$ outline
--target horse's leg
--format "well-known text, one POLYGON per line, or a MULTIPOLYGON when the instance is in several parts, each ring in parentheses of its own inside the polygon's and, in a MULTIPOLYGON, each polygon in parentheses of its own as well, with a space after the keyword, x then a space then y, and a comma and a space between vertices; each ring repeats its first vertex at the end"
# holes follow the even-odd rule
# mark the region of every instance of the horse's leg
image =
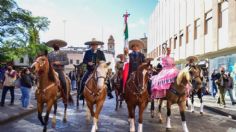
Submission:
POLYGON ((198 97, 200 100, 200 105, 201 103, 200 108, 200 114, 203 115, 203 109, 204 105, 203 107, 202 93, 202 89, 199 89, 198 96, 198 97))
POLYGON ((142 132, 143 130, 143 123, 142 125, 143 119, 143 113, 148 103, 149 102, 143 102, 143 103, 139 105, 139 121, 138 132, 142 132))
POLYGON ((119 101, 118 97, 119 98, 118 92, 119 91, 115 90, 116 100, 116 106, 115 110, 117 111, 118 109, 118 105, 119 101))
POLYGON ((166 125, 167 129, 170 129, 171 127, 171 122, 170 118, 171 114, 171 102, 167 100, 167 127, 166 125))
POLYGON ((85 101, 84 96, 82 100, 83 100, 83 108, 85 105, 85 101))
POLYGON ((66 103, 64 103, 64 111, 63 122, 66 123, 67 121, 67 110, 68 104, 66 103))
POLYGON ((57 106, 57 100, 55 100, 54 107, 54 113, 52 121, 52 128, 55 128, 56 124, 56 120, 57 106))
POLYGON ((158 113, 158 115, 160 124, 161 123, 163 123, 163 121, 161 113, 162 106, 163 100, 161 99, 159 99, 158 113))
POLYGON ((76 104, 78 110, 79 107, 79 94, 80 96, 79 91, 80 90, 78 86, 77 91, 77 97, 76 101, 77 99, 76 104))
MULTIPOLYGON (((96 110, 94 115, 93 124, 94 122, 93 127, 94 129, 94 126, 96 131, 98 128, 97 122, 98 122, 100 112, 101 112, 105 99, 104 97, 103 99, 102 99, 99 101, 97 101, 96 106, 96 110)), ((103 95, 106 96, 106 95, 107 94, 103 95)))
POLYGON ((128 110, 129 114, 129 119, 128 120, 130 124, 130 132, 135 132, 135 121, 134 119, 135 115, 135 111, 134 113, 135 109, 134 111, 135 107, 130 104, 127 103, 128 110))
POLYGON ((46 114, 44 118, 44 123, 45 121, 43 132, 46 132, 47 130, 47 126, 50 112, 53 104, 54 104, 54 100, 52 99, 47 102, 47 107, 46 114))
POLYGON ((151 102, 151 118, 154 118, 154 110, 155 108, 154 103, 154 99, 152 99, 151 102))
POLYGON ((185 116, 185 112, 186 106, 185 108, 186 102, 187 101, 184 101, 178 104, 179 106, 180 116, 181 114, 182 125, 184 132, 189 132, 188 129, 186 122, 185 116))
POLYGON ((120 108, 122 108, 122 100, 120 100, 120 108))
MULTIPOLYGON (((37 105, 38 114, 38 118, 43 126, 44 125, 45 125, 44 121, 43 120, 42 114, 43 110, 43 103, 42 102, 38 100, 37 105)), ((39 97, 38 96, 38 98, 39 98, 39 97)))
POLYGON ((193 91, 192 90, 191 101, 191 112, 194 113, 194 96, 195 92, 193 91))

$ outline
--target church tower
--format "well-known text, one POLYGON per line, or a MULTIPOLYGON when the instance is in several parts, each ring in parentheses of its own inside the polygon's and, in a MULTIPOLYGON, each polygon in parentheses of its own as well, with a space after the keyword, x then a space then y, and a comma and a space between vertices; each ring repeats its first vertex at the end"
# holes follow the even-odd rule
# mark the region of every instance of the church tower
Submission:
POLYGON ((108 40, 108 51, 112 52, 113 56, 115 53, 115 42, 113 36, 111 35, 108 40))

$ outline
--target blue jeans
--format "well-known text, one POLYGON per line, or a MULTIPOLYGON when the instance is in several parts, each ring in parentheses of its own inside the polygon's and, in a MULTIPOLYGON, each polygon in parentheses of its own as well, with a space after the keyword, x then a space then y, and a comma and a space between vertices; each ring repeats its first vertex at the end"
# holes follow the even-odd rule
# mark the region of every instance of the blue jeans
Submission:
POLYGON ((232 90, 234 89, 227 89, 228 92, 232 103, 236 102, 235 101, 233 97, 232 90))
POLYGON ((4 106, 5 102, 5 98, 8 90, 10 90, 11 98, 11 104, 14 104, 14 96, 15 98, 14 93, 14 86, 4 86, 3 88, 1 102, 1 106, 4 106))
POLYGON ((22 107, 27 108, 29 104, 30 100, 30 88, 25 87, 21 86, 22 98, 21 96, 22 107))
POLYGON ((212 87, 211 91, 213 91, 211 93, 213 97, 215 97, 218 91, 216 85, 214 81, 212 81, 212 87))
POLYGON ((76 83, 77 83, 76 80, 71 80, 71 89, 73 90, 77 88, 76 83))

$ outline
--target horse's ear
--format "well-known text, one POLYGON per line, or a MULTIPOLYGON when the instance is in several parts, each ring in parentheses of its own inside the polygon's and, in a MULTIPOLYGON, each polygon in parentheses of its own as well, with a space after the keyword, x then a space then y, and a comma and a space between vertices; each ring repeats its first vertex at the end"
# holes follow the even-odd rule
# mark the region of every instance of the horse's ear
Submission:
POLYGON ((112 62, 107 62, 106 64, 108 67, 111 63, 112 62))

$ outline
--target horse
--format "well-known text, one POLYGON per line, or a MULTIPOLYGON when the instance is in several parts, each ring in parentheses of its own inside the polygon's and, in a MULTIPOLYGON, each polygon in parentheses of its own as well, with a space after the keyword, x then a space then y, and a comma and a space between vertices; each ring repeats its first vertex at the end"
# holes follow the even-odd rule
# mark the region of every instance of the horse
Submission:
POLYGON ((98 122, 100 112, 101 112, 105 99, 107 94, 105 81, 106 81, 108 71, 108 67, 110 64, 110 62, 106 63, 105 61, 100 61, 99 63, 92 74, 88 79, 85 84, 85 87, 83 93, 88 108, 87 109, 87 121, 89 120, 92 115, 93 119, 93 125, 91 131, 91 132, 95 132, 98 128, 97 122, 98 122), (96 111, 94 112, 93 106, 96 105, 96 111))
POLYGON ((111 80, 112 86, 115 91, 116 99, 116 106, 115 110, 117 111, 118 109, 118 105, 121 109, 122 106, 123 94, 123 87, 121 85, 123 84, 121 83, 122 79, 121 81, 122 77, 123 69, 119 69, 116 74, 116 75, 113 76, 111 80))
POLYGON ((143 113, 148 104, 149 96, 147 86, 149 78, 148 77, 148 71, 150 68, 150 63, 142 63, 137 69, 137 71, 133 72, 130 76, 126 83, 125 94, 125 102, 127 103, 128 113, 130 125, 130 131, 135 131, 135 119, 134 121, 135 115, 135 109, 137 105, 139 109, 139 123, 138 132, 142 132, 143 128, 142 121, 143 123, 143 113))
MULTIPOLYGON (((84 73, 83 67, 83 63, 81 63, 81 64, 77 66, 77 71, 76 69, 77 73, 77 86, 78 86, 77 90, 77 94, 76 107, 79 108, 79 101, 81 93, 80 94, 81 82, 82 78, 85 72, 84 73)), ((83 104, 82 102, 83 106, 85 105, 84 98, 82 98, 83 104)))
POLYGON ((52 67, 49 63, 48 58, 44 55, 38 57, 32 65, 31 67, 38 77, 39 82, 37 92, 36 90, 37 104, 38 118, 41 123, 44 127, 43 131, 46 132, 47 130, 47 126, 50 112, 53 105, 54 105, 54 113, 52 121, 52 127, 55 128, 56 121, 57 103, 57 99, 61 96, 63 100, 64 106, 64 113, 63 122, 67 122, 67 104, 69 103, 73 103, 73 100, 71 95, 70 94, 70 88, 71 86, 69 77, 66 76, 66 93, 62 92, 62 89, 59 82, 58 74, 54 71, 52 67), (43 120, 42 114, 44 106, 45 103, 46 105, 46 114, 44 118, 43 120))
POLYGON ((169 89, 167 90, 166 91, 166 95, 164 98, 160 98, 159 101, 159 105, 158 114, 160 123, 164 122, 163 121, 161 114, 161 109, 163 100, 167 100, 167 130, 171 128, 170 116, 171 114, 171 105, 174 104, 178 104, 181 117, 182 121, 182 124, 184 132, 188 132, 188 130, 185 118, 186 100, 188 94, 186 89, 186 85, 191 82, 190 72, 188 68, 184 68, 186 69, 181 70, 178 75, 176 80, 171 85, 169 89))
POLYGON ((191 70, 190 74, 192 78, 192 89, 190 93, 191 103, 191 112, 194 113, 194 96, 196 93, 199 99, 201 104, 200 107, 200 114, 203 115, 203 107, 202 92, 202 80, 203 76, 201 75, 202 71, 200 67, 196 65, 192 65, 194 66, 190 66, 191 70))

